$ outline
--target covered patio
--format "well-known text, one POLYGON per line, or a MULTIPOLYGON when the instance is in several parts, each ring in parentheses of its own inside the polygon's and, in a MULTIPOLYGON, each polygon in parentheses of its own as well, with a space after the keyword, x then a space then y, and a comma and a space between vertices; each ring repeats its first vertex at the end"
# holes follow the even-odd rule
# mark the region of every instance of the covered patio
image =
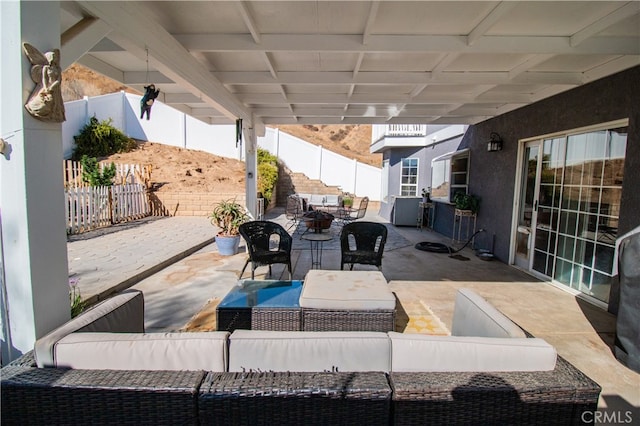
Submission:
MULTIPOLYGON (((470 188, 486 197, 479 224, 498 234, 497 249, 504 263, 512 263, 516 170, 524 140, 614 121, 628 133, 624 185, 620 189, 618 236, 637 227, 640 202, 636 169, 640 155, 637 102, 640 49, 640 4, 636 2, 375 2, 122 2, 78 1, 46 2, 0 2, 3 40, 1 182, 3 291, 3 353, 22 354, 33 348, 34 341, 68 320, 68 263, 63 222, 62 149, 59 123, 35 120, 23 107, 33 87, 30 62, 23 54, 23 41, 46 53, 60 48, 62 69, 76 61, 140 91, 151 81, 161 88, 161 100, 210 123, 240 124, 247 167, 247 208, 256 211, 256 138, 267 124, 381 123, 472 124, 464 141, 479 165, 470 172, 470 188), (488 134, 498 131, 508 141, 499 155, 486 153, 488 134)), ((469 262, 416 251, 410 244, 390 250, 382 266, 395 292, 424 300, 445 323, 449 319, 452 292, 461 285, 475 288, 530 333, 549 340, 566 357, 604 386, 603 402, 624 409, 639 405, 637 378, 610 355, 615 317, 501 262, 482 262, 470 253, 469 262)), ((407 229, 404 238, 412 244, 423 239, 426 234, 407 229)), ((335 267, 335 260, 327 252, 326 267, 335 267)), ((616 311, 616 300, 607 308, 616 311)))

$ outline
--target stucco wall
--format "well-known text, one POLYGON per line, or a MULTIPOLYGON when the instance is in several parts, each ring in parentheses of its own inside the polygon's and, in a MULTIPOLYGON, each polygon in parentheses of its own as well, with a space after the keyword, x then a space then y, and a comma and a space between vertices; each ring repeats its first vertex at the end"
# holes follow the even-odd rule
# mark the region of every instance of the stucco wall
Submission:
MULTIPOLYGON (((480 196, 482 200, 477 225, 488 230, 483 237, 488 239, 495 233, 494 252, 499 259, 506 262, 509 255, 510 233, 517 159, 518 140, 628 118, 629 122, 625 168, 618 236, 640 225, 640 172, 640 74, 640 66, 585 85, 470 127, 462 140, 461 147, 469 147, 471 152, 470 180, 469 191, 480 196), (490 132, 498 132, 504 140, 503 150, 499 152, 486 152, 486 145, 490 132)), ((453 206, 438 205, 437 230, 450 235, 453 215, 453 206)), ((612 303, 617 298, 612 294, 612 303)))
POLYGON ((431 160, 436 157, 458 149, 459 141, 459 137, 451 140, 433 144, 426 147, 414 148, 395 148, 388 150, 383 153, 383 160, 389 160, 388 202, 381 201, 380 206, 379 215, 387 220, 391 221, 393 206, 393 196, 400 194, 400 184, 402 164, 402 158, 418 158, 418 196, 421 196, 421 188, 426 188, 431 186, 431 160))

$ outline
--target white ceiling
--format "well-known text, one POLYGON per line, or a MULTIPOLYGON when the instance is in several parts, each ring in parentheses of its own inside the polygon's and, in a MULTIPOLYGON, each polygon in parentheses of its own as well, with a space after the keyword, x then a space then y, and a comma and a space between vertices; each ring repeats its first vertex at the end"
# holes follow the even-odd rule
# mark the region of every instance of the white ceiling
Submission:
POLYGON ((62 1, 61 5, 63 66, 76 61, 141 92, 144 83, 154 82, 162 91, 161 101, 210 123, 231 123, 239 116, 258 129, 264 124, 473 124, 589 82, 640 64, 640 1, 466 1, 115 1, 62 1))

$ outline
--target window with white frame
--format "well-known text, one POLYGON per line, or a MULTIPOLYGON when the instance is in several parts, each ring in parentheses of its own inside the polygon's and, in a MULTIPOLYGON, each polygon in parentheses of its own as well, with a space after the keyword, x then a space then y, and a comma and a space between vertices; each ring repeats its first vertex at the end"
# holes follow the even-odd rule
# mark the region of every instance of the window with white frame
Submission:
POLYGON ((461 192, 466 194, 468 190, 469 154, 468 148, 460 151, 451 152, 432 159, 431 170, 432 177, 431 181, 432 185, 430 195, 433 200, 445 202, 452 202, 456 193, 461 192))
POLYGON ((418 196, 418 158, 403 158, 402 161, 401 177, 400 194, 402 196, 418 196))

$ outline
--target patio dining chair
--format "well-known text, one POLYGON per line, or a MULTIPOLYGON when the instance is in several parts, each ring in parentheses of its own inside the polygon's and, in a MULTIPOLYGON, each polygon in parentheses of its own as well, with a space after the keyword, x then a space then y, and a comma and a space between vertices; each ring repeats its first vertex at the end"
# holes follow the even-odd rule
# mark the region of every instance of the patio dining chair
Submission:
POLYGON ((360 201, 358 209, 352 209, 342 208, 337 210, 336 217, 341 224, 345 225, 354 221, 361 219, 365 216, 369 201, 369 198, 365 196, 360 201))
POLYGON ((288 225, 287 230, 291 229, 292 227, 297 230, 298 225, 305 212, 303 208, 303 200, 299 196, 295 195, 288 195, 285 210, 285 216, 288 221, 286 225, 288 225))
POLYGON ((268 221, 251 221, 240 225, 239 232, 246 241, 249 254, 249 256, 241 272, 240 279, 250 261, 252 263, 251 278, 255 279, 255 269, 260 266, 269 265, 269 274, 272 274, 271 264, 283 264, 287 265, 290 280, 292 277, 291 254, 292 242, 292 237, 282 226, 276 223, 268 221))
POLYGON ((340 237, 341 253, 341 270, 343 270, 345 264, 350 264, 350 270, 353 270, 354 264, 376 265, 381 272, 382 270, 382 258, 388 232, 385 224, 363 221, 345 224, 342 229, 340 237))

